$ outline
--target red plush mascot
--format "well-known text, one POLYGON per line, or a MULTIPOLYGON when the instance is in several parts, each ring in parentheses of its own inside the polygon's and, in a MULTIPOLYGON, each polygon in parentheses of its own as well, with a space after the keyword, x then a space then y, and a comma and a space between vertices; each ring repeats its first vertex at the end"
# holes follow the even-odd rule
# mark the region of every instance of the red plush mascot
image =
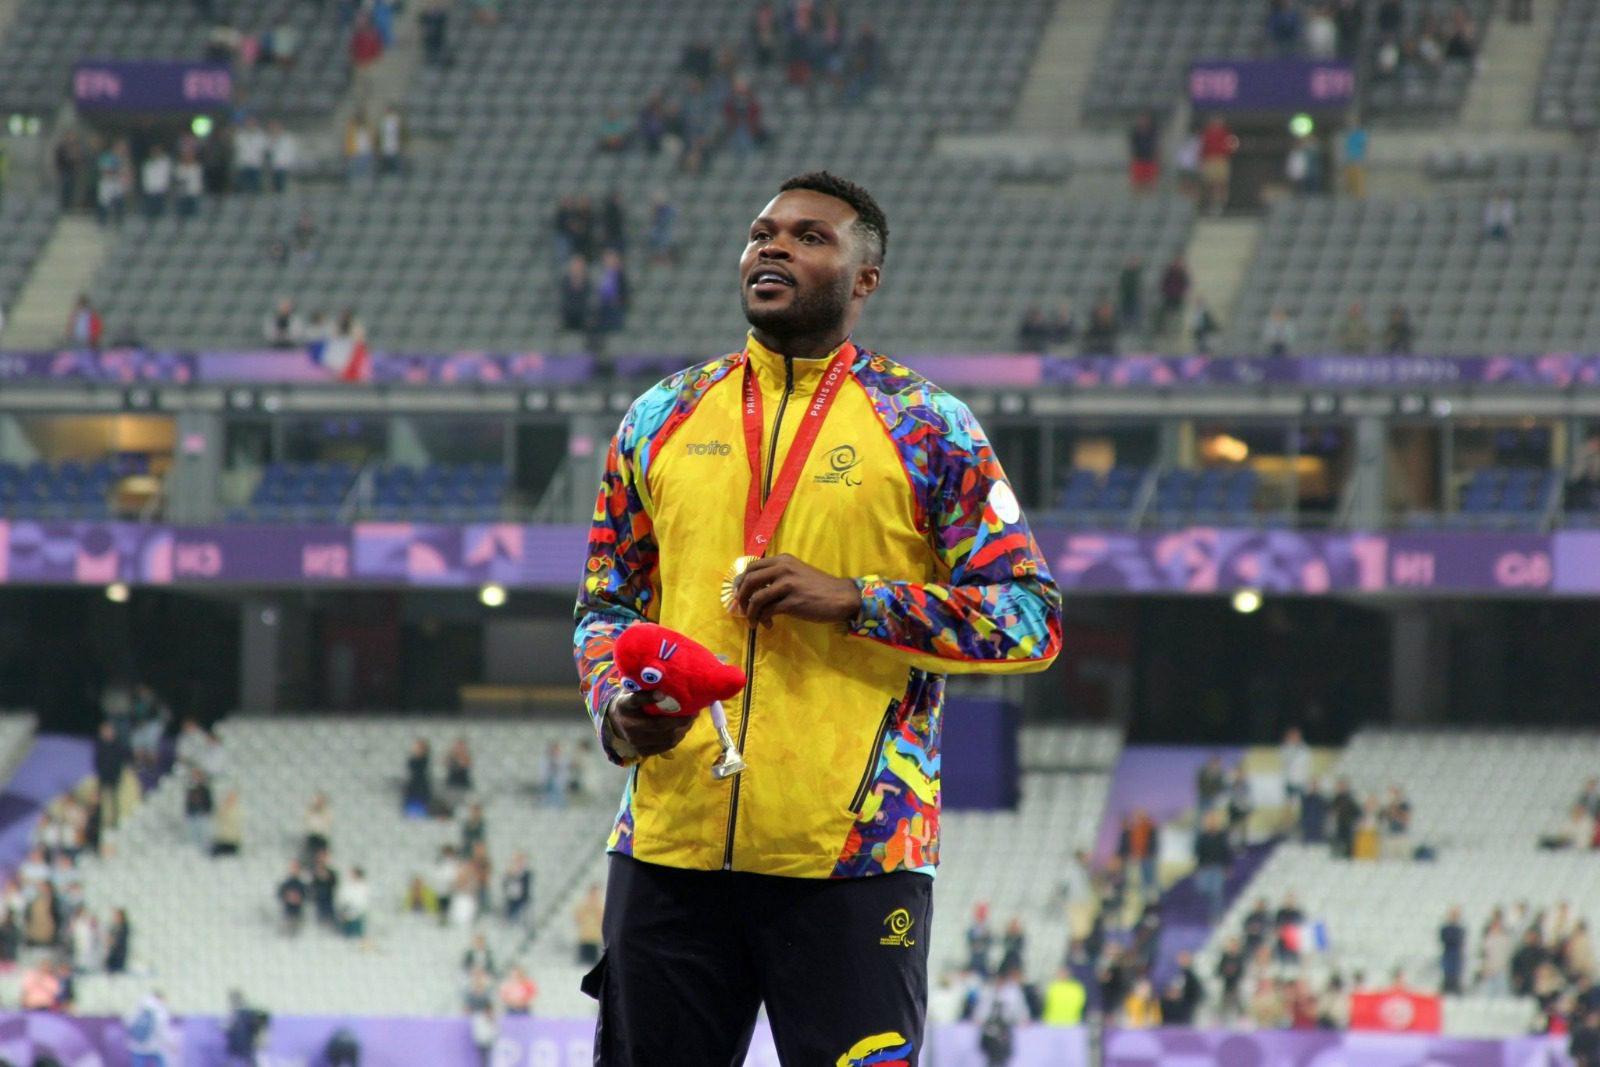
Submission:
POLYGON ((630 693, 653 692, 659 696, 656 702, 641 709, 649 714, 688 718, 708 707, 723 751, 711 770, 715 779, 731 777, 747 766, 728 730, 722 701, 735 695, 747 684, 744 670, 724 662, 700 644, 680 633, 654 623, 637 623, 624 630, 614 644, 614 661, 624 689, 630 693))

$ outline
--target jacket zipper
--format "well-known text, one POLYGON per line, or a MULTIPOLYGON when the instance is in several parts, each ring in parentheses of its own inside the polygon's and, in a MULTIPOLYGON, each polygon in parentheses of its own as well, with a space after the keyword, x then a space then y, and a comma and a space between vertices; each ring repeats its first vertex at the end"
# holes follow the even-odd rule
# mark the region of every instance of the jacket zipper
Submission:
MULTIPOLYGON (((761 499, 764 506, 771 488, 781 425, 788 401, 793 389, 793 366, 791 357, 785 356, 785 384, 775 416, 774 423, 768 444, 761 499)), ((745 750, 754 686, 754 659, 757 633, 755 628, 750 628, 747 638, 745 669, 747 679, 742 705, 742 711, 738 737, 738 747, 741 754, 745 750)), ((731 870, 739 799, 742 776, 734 776, 729 805, 729 812, 723 861, 723 870, 731 870)))
POLYGON ((867 793, 873 777, 873 773, 884 749, 891 720, 897 710, 898 702, 891 702, 886 709, 873 745, 870 756, 849 806, 849 810, 859 815, 865 802, 867 793))

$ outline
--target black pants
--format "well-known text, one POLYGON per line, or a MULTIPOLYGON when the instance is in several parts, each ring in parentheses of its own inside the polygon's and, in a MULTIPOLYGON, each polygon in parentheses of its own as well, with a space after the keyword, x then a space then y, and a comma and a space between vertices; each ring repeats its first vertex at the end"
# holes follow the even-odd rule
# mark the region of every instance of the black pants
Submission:
POLYGON ((927 998, 927 964, 932 913, 932 878, 909 872, 847 880, 781 878, 754 874, 679 870, 612 856, 604 914, 605 954, 584 981, 584 990, 601 1001, 594 1048, 596 1067, 738 1067, 744 1060, 761 1003, 765 1002, 780 1060, 794 1067, 856 1063, 889 1049, 907 1049, 892 1061, 915 1065, 921 1050, 927 998))

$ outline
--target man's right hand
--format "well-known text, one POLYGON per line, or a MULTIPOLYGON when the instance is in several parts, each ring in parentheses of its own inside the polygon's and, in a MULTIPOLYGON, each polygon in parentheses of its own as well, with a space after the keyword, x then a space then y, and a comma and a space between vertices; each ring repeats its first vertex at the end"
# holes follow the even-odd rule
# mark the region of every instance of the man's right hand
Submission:
POLYGON ((612 703, 608 712, 608 722, 614 735, 627 743, 641 756, 659 755, 670 751, 678 745, 694 723, 696 716, 678 717, 648 714, 641 709, 659 699, 659 694, 652 692, 625 693, 612 703))

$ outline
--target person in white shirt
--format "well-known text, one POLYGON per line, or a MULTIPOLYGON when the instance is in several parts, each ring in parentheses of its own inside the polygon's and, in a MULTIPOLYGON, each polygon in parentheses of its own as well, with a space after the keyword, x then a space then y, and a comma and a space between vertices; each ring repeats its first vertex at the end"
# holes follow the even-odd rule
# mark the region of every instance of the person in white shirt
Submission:
POLYGON ((1485 238, 1499 240, 1511 240, 1516 220, 1516 209, 1514 203, 1504 190, 1497 190, 1485 207, 1483 219, 1483 230, 1485 238))
POLYGON ((365 878, 363 868, 352 867, 349 876, 340 883, 337 899, 337 906, 344 936, 355 939, 364 939, 366 935, 366 920, 371 902, 371 889, 365 878))
POLYGON ((204 186, 204 174, 196 151, 193 145, 185 145, 174 173, 177 196, 177 213, 180 219, 193 218, 198 213, 200 200, 204 186))
POLYGON ((1338 28, 1327 6, 1318 6, 1312 10, 1305 24, 1304 35, 1307 53, 1311 57, 1317 59, 1331 59, 1337 54, 1339 41, 1338 28))
POLYGON ((281 122, 274 120, 269 125, 268 151, 271 165, 272 185, 275 192, 281 193, 286 191, 291 174, 297 169, 299 162, 299 149, 298 142, 294 134, 286 130, 281 122))
POLYGON ((266 166, 270 142, 267 132, 261 128, 259 121, 253 116, 246 119, 233 140, 237 165, 238 188, 240 192, 252 194, 261 192, 263 172, 266 166))
POLYGON ((141 168, 141 196, 146 217, 153 219, 161 217, 165 212, 172 183, 173 171, 172 160, 160 146, 155 146, 150 151, 141 168))
POLYGON ((1298 727, 1290 727, 1285 733, 1280 752, 1285 791, 1291 805, 1297 805, 1300 798, 1304 796, 1311 777, 1312 754, 1298 727))
POLYGON ((386 107, 379 124, 379 163, 381 176, 399 176, 403 170, 402 148, 403 144, 403 121, 395 106, 392 104, 386 107))
POLYGON ((124 1020, 131 1059, 131 1067, 176 1067, 179 1062, 179 1050, 178 1033, 169 1010, 160 991, 151 991, 124 1020))
POLYGON ((1261 334, 1261 342, 1268 355, 1281 356, 1290 354, 1294 346, 1296 335, 1296 324, 1282 306, 1273 309, 1263 324, 1261 334))

